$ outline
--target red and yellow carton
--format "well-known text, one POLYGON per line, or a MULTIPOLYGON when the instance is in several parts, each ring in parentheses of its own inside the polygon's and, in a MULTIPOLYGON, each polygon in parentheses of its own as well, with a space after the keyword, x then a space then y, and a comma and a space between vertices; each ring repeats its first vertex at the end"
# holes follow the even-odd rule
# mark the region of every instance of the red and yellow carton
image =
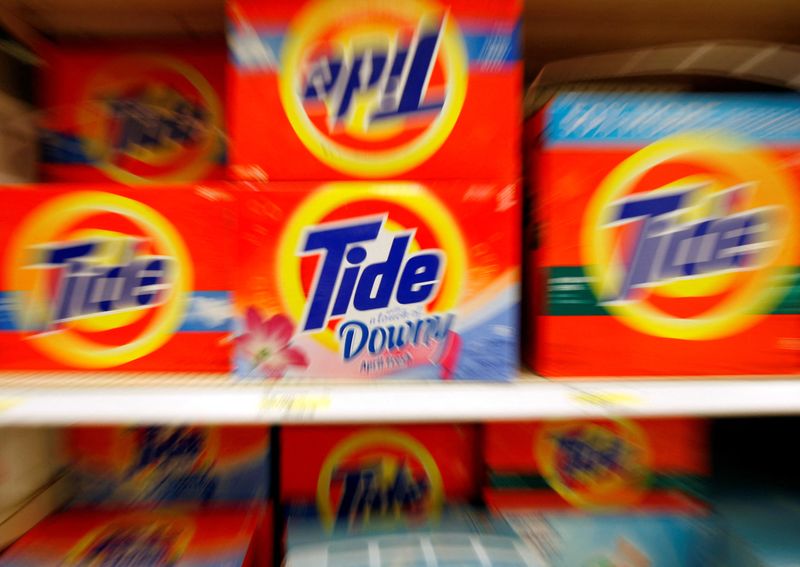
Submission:
POLYGON ((310 506, 313 515, 329 530, 340 527, 352 529, 394 521, 423 522, 438 517, 446 503, 467 503, 476 497, 480 487, 478 431, 473 425, 369 425, 365 426, 284 427, 280 435, 280 499, 296 513, 305 505, 310 506))
POLYGON ((224 42, 182 43, 159 42, 155 43, 93 42, 58 45, 43 54, 45 61, 39 80, 40 103, 44 116, 42 180, 54 182, 116 182, 128 185, 178 183, 225 178, 224 100, 226 51, 224 42))
POLYGON ((176 567, 199 567, 208 565, 255 566, 255 540, 262 510, 257 509, 207 508, 200 511, 163 510, 143 511, 111 511, 91 510, 69 511, 53 515, 41 522, 9 549, 2 557, 2 564, 17 567, 34 567, 94 565, 170 565, 176 567))
POLYGON ((538 372, 546 376, 600 376, 794 374, 800 370, 800 123, 795 119, 800 99, 794 95, 774 95, 569 93, 557 96, 534 119, 541 129, 533 160, 532 195, 537 207, 538 244, 532 318, 538 321, 525 355, 538 372))
POLYGON ((232 251, 234 245, 235 211, 230 193, 214 186, 196 186, 129 189, 113 185, 56 184, 20 187, 1 187, 0 194, 6 204, 0 212, 0 257, 2 276, 0 315, 0 369, 73 370, 112 369, 158 371, 227 371, 230 367, 230 349, 225 343, 231 331, 232 251))
POLYGON ((425 185, 413 182, 335 182, 327 183, 275 183, 247 186, 238 192, 241 220, 237 263, 235 367, 240 377, 389 378, 444 380, 509 380, 518 374, 519 230, 519 204, 517 183, 438 182, 425 185))
POLYGON ((138 505, 232 503, 260 503, 269 499, 270 475, 270 432, 268 428, 256 426, 208 426, 144 427, 109 426, 105 427, 73 427, 64 432, 72 484, 75 488, 73 506, 114 507, 138 505))
POLYGON ((232 174, 239 179, 324 180, 355 178, 466 179, 490 179, 518 176, 522 65, 519 57, 521 0, 323 0, 290 0, 278 3, 261 0, 233 0, 228 3, 229 38, 232 60, 229 75, 229 122, 232 174))
POLYGON ((707 421, 696 419, 602 419, 528 422, 487 423, 484 427, 484 459, 488 475, 485 495, 490 505, 498 507, 519 507, 524 501, 524 507, 537 510, 579 508, 591 510, 630 508, 683 510, 702 509, 706 482, 710 472, 707 421))

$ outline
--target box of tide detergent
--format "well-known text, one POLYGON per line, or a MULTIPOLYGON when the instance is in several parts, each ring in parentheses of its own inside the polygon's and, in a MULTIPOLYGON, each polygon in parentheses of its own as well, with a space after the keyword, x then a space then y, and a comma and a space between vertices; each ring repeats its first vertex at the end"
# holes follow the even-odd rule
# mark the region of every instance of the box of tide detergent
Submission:
POLYGON ((5 203, 0 212, 0 261, 3 267, 0 294, 0 370, 78 370, 107 369, 157 371, 227 371, 230 367, 230 349, 226 343, 231 333, 231 253, 236 220, 231 194, 213 186, 194 186, 129 189, 114 185, 57 184, 19 187, 0 187, 0 195, 5 203))
POLYGON ((234 503, 261 502, 269 496, 270 451, 270 432, 266 427, 246 426, 180 426, 174 427, 108 426, 104 427, 72 427, 65 432, 68 470, 75 489, 72 505, 111 506, 174 503, 234 503))
POLYGON ((710 472, 707 421, 693 419, 603 419, 527 422, 487 423, 484 427, 484 455, 488 484, 485 494, 498 506, 512 505, 524 498, 527 508, 546 509, 579 508, 592 510, 605 509, 665 509, 693 511, 705 509, 706 485, 710 472))
POLYGON ((291 506, 294 515, 318 520, 318 525, 328 532, 339 531, 357 533, 391 525, 410 525, 423 524, 440 516, 445 504, 469 502, 478 495, 480 482, 478 433, 474 425, 441 425, 367 426, 284 427, 280 433, 280 498, 283 503, 291 506))
POLYGON ((226 508, 208 508, 201 511, 166 510, 136 511, 111 511, 87 510, 62 512, 45 519, 13 545, 0 559, 0 563, 6 567, 95 566, 101 565, 199 567, 212 565, 238 567, 249 567, 255 565, 253 547, 261 512, 257 510, 226 508))
POLYGON ((537 210, 539 270, 533 292, 541 296, 536 333, 526 356, 543 376, 794 374, 800 366, 800 96, 778 95, 567 93, 555 97, 535 118, 540 128, 531 187, 537 210))
POLYGON ((413 182, 360 182, 243 184, 237 195, 241 213, 237 266, 235 363, 237 374, 244 377, 385 378, 448 380, 506 380, 516 376, 518 367, 519 209, 517 184, 446 182, 425 185, 413 182))
POLYGON ((518 176, 522 65, 519 57, 521 0, 305 0, 270 2, 262 0, 232 0, 228 3, 229 43, 232 55, 228 87, 228 118, 232 172, 238 179, 324 180, 348 178, 489 179, 518 176))
POLYGON ((177 43, 75 42, 58 46, 46 51, 39 79, 40 105, 43 111, 43 126, 41 177, 44 181, 69 182, 116 182, 128 185, 174 183, 223 178, 225 173, 224 97, 226 53, 224 42, 177 43))

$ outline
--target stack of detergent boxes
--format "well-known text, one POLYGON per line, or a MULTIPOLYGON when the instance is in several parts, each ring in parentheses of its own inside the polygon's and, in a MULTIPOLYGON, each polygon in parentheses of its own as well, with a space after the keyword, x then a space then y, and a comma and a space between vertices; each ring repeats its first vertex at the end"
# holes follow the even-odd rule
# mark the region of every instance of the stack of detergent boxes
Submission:
POLYGON ((323 0, 245 0, 229 3, 229 58, 223 44, 97 42, 59 46, 44 55, 48 63, 39 83, 44 117, 40 176, 45 184, 3 188, 7 204, 0 213, 0 251, 4 268, 0 311, 0 365, 6 369, 236 372, 247 379, 290 377, 506 380, 517 376, 520 261, 519 133, 520 121, 519 0, 488 3, 471 0, 436 2, 362 0, 341 4, 323 0))
MULTIPOLYGON (((800 373, 800 174, 797 157, 800 146, 800 96, 784 94, 645 93, 631 83, 588 92, 560 84, 548 101, 541 90, 530 98, 540 104, 525 123, 528 218, 525 234, 527 320, 536 324, 526 335, 522 357, 538 374, 553 378, 681 377, 755 375, 796 375, 800 373)), ((701 487, 709 471, 706 424, 698 419, 660 419, 487 424, 484 441, 487 475, 486 504, 530 543, 535 555, 550 565, 714 565, 724 552, 701 487)), ((738 564, 732 558, 719 564, 738 564)))
MULTIPOLYGON (((239 0, 228 4, 231 63, 228 89, 231 174, 239 180, 240 234, 237 262, 237 374, 244 376, 302 376, 348 379, 509 380, 518 374, 520 255, 519 135, 520 121, 519 1, 390 2, 374 0, 265 3, 259 0, 239 0), (265 337, 280 337, 280 351, 273 357, 263 357, 265 337)), ((422 536, 451 521, 462 529, 467 521, 455 507, 479 498, 479 429, 468 425, 283 427, 279 439, 280 471, 277 504, 286 523, 287 565, 351 565, 425 562, 422 536)))
MULTIPOLYGON (((520 260, 519 130, 520 124, 519 1, 354 2, 246 0, 229 4, 229 46, 181 42, 62 44, 48 52, 38 88, 44 117, 39 184, 2 187, 0 245, 3 267, 0 309, 0 369, 35 370, 55 379, 68 371, 103 379, 110 372, 217 372, 254 380, 282 377, 507 380, 517 376, 520 260)), ((70 433, 71 471, 77 490, 72 507, 37 527, 8 555, 21 565, 53 563, 65 556, 77 563, 104 561, 116 555, 131 564, 189 561, 218 538, 237 542, 236 564, 268 556, 269 529, 261 502, 269 502, 269 433, 265 428, 169 427, 78 428, 70 433)), ((403 482, 419 466, 400 455, 385 468, 403 482)), ((405 494, 402 514, 426 509, 405 494)), ((437 506, 444 499, 441 479, 431 471, 437 506)), ((371 451, 356 446, 352 460, 370 459, 371 451)), ((453 500, 466 500, 467 488, 456 486, 453 500)), ((334 466, 332 484, 340 483, 344 471, 334 466)), ((443 428, 443 434, 461 435, 459 428, 443 428)), ((395 514, 386 508, 367 517, 395 514)), ((222 558, 228 549, 206 554, 222 558)))
MULTIPOLYGON (((55 376, 51 371, 78 371, 90 381, 106 379, 108 370, 175 372, 228 372, 233 284, 231 259, 236 237, 235 201, 225 185, 223 120, 226 46, 168 42, 127 44, 64 44, 42 54, 46 62, 37 86, 44 119, 39 184, 4 186, 0 244, 3 266, 0 311, 0 367, 5 370, 38 370, 41 377, 55 376)), ((264 565, 271 559, 270 468, 270 431, 265 427, 118 427, 72 427, 63 433, 70 498, 66 507, 35 526, 3 556, 2 564, 23 567, 54 565, 264 565)))
POLYGON ((186 426, 164 427, 132 426, 98 427, 72 427, 64 431, 64 449, 72 495, 65 508, 44 519, 15 543, 2 557, 2 564, 18 567, 43 567, 51 565, 177 565, 185 567, 208 565, 252 566, 269 565, 272 558, 272 512, 269 503, 270 432, 266 428, 246 426, 186 426))
POLYGON ((239 205, 241 210, 236 304, 241 336, 234 361, 241 376, 298 376, 357 379, 507 380, 516 376, 518 367, 519 237, 520 198, 518 194, 521 64, 519 60, 520 0, 432 2, 371 0, 297 0, 277 3, 260 0, 230 0, 228 7, 231 60, 228 88, 231 174, 240 181, 239 205), (274 341, 283 350, 271 356, 274 341))

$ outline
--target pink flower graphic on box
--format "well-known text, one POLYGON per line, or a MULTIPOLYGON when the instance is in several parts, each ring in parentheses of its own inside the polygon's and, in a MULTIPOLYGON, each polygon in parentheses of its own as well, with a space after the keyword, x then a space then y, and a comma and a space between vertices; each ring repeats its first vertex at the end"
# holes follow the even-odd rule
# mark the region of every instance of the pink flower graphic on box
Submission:
POLYGON ((288 317, 283 314, 277 314, 263 320, 257 309, 251 306, 247 308, 244 331, 236 340, 237 354, 239 359, 243 359, 249 366, 247 376, 256 375, 267 378, 282 378, 291 367, 306 368, 309 363, 305 353, 296 347, 291 346, 290 342, 294 332, 294 326, 288 317))

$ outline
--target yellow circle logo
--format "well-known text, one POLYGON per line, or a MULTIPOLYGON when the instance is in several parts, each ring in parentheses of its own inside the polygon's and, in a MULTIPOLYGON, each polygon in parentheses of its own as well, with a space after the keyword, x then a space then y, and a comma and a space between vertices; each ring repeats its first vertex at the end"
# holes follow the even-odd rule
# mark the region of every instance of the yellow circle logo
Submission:
MULTIPOLYGON (((422 186, 414 183, 389 183, 341 182, 325 185, 305 199, 288 220, 278 243, 275 270, 278 286, 286 311, 298 325, 300 332, 312 333, 318 341, 334 351, 339 348, 336 332, 337 324, 349 316, 360 317, 393 308, 390 297, 382 304, 375 297, 374 286, 363 285, 365 271, 377 264, 384 264, 394 258, 408 266, 408 258, 426 256, 437 263, 429 285, 417 285, 413 299, 405 305, 429 312, 444 312, 457 305, 466 273, 467 260, 465 247, 458 224, 444 204, 422 186)), ((403 278, 399 273, 381 275, 386 284, 403 278)), ((385 288, 396 295, 399 286, 385 288)))
POLYGON ((222 153, 222 108, 213 87, 197 69, 175 58, 157 55, 132 55, 117 58, 96 73, 87 85, 83 104, 78 108, 76 120, 86 157, 111 179, 127 184, 186 182, 202 178, 222 153))
POLYGON ((468 60, 463 39, 456 23, 445 8, 427 0, 406 0, 399 2, 373 2, 369 0, 317 0, 304 9, 290 27, 282 53, 280 81, 280 97, 291 125, 309 151, 327 165, 346 174, 363 177, 391 177, 412 169, 430 157, 445 141, 455 125, 465 100, 467 88, 468 60))
POLYGON ((323 526, 330 531, 339 528, 349 529, 369 525, 411 524, 417 521, 436 520, 440 514, 444 498, 443 479, 434 459, 425 446, 411 436, 396 430, 380 428, 362 431, 343 440, 331 451, 324 462, 318 479, 317 504, 323 526))
POLYGON ((650 468, 650 450, 644 433, 640 427, 629 421, 572 421, 568 422, 552 422, 544 425, 536 442, 535 451, 543 475, 548 484, 572 505, 583 507, 610 507, 634 504, 641 499, 647 486, 650 468))
POLYGON ((190 256, 178 232, 164 217, 150 207, 126 197, 102 192, 84 191, 63 194, 39 206, 21 223, 11 244, 6 266, 6 287, 18 296, 17 325, 25 334, 27 341, 53 360, 74 368, 108 368, 121 365, 152 353, 168 341, 182 321, 193 278, 190 256))
POLYGON ((800 246, 796 187, 779 162, 770 153, 729 136, 691 133, 672 136, 651 144, 622 162, 602 181, 588 207, 582 237, 582 250, 591 286, 601 305, 629 326, 647 334, 684 340, 706 340, 732 335, 751 326, 771 310, 784 295, 781 277, 797 263, 800 246))

